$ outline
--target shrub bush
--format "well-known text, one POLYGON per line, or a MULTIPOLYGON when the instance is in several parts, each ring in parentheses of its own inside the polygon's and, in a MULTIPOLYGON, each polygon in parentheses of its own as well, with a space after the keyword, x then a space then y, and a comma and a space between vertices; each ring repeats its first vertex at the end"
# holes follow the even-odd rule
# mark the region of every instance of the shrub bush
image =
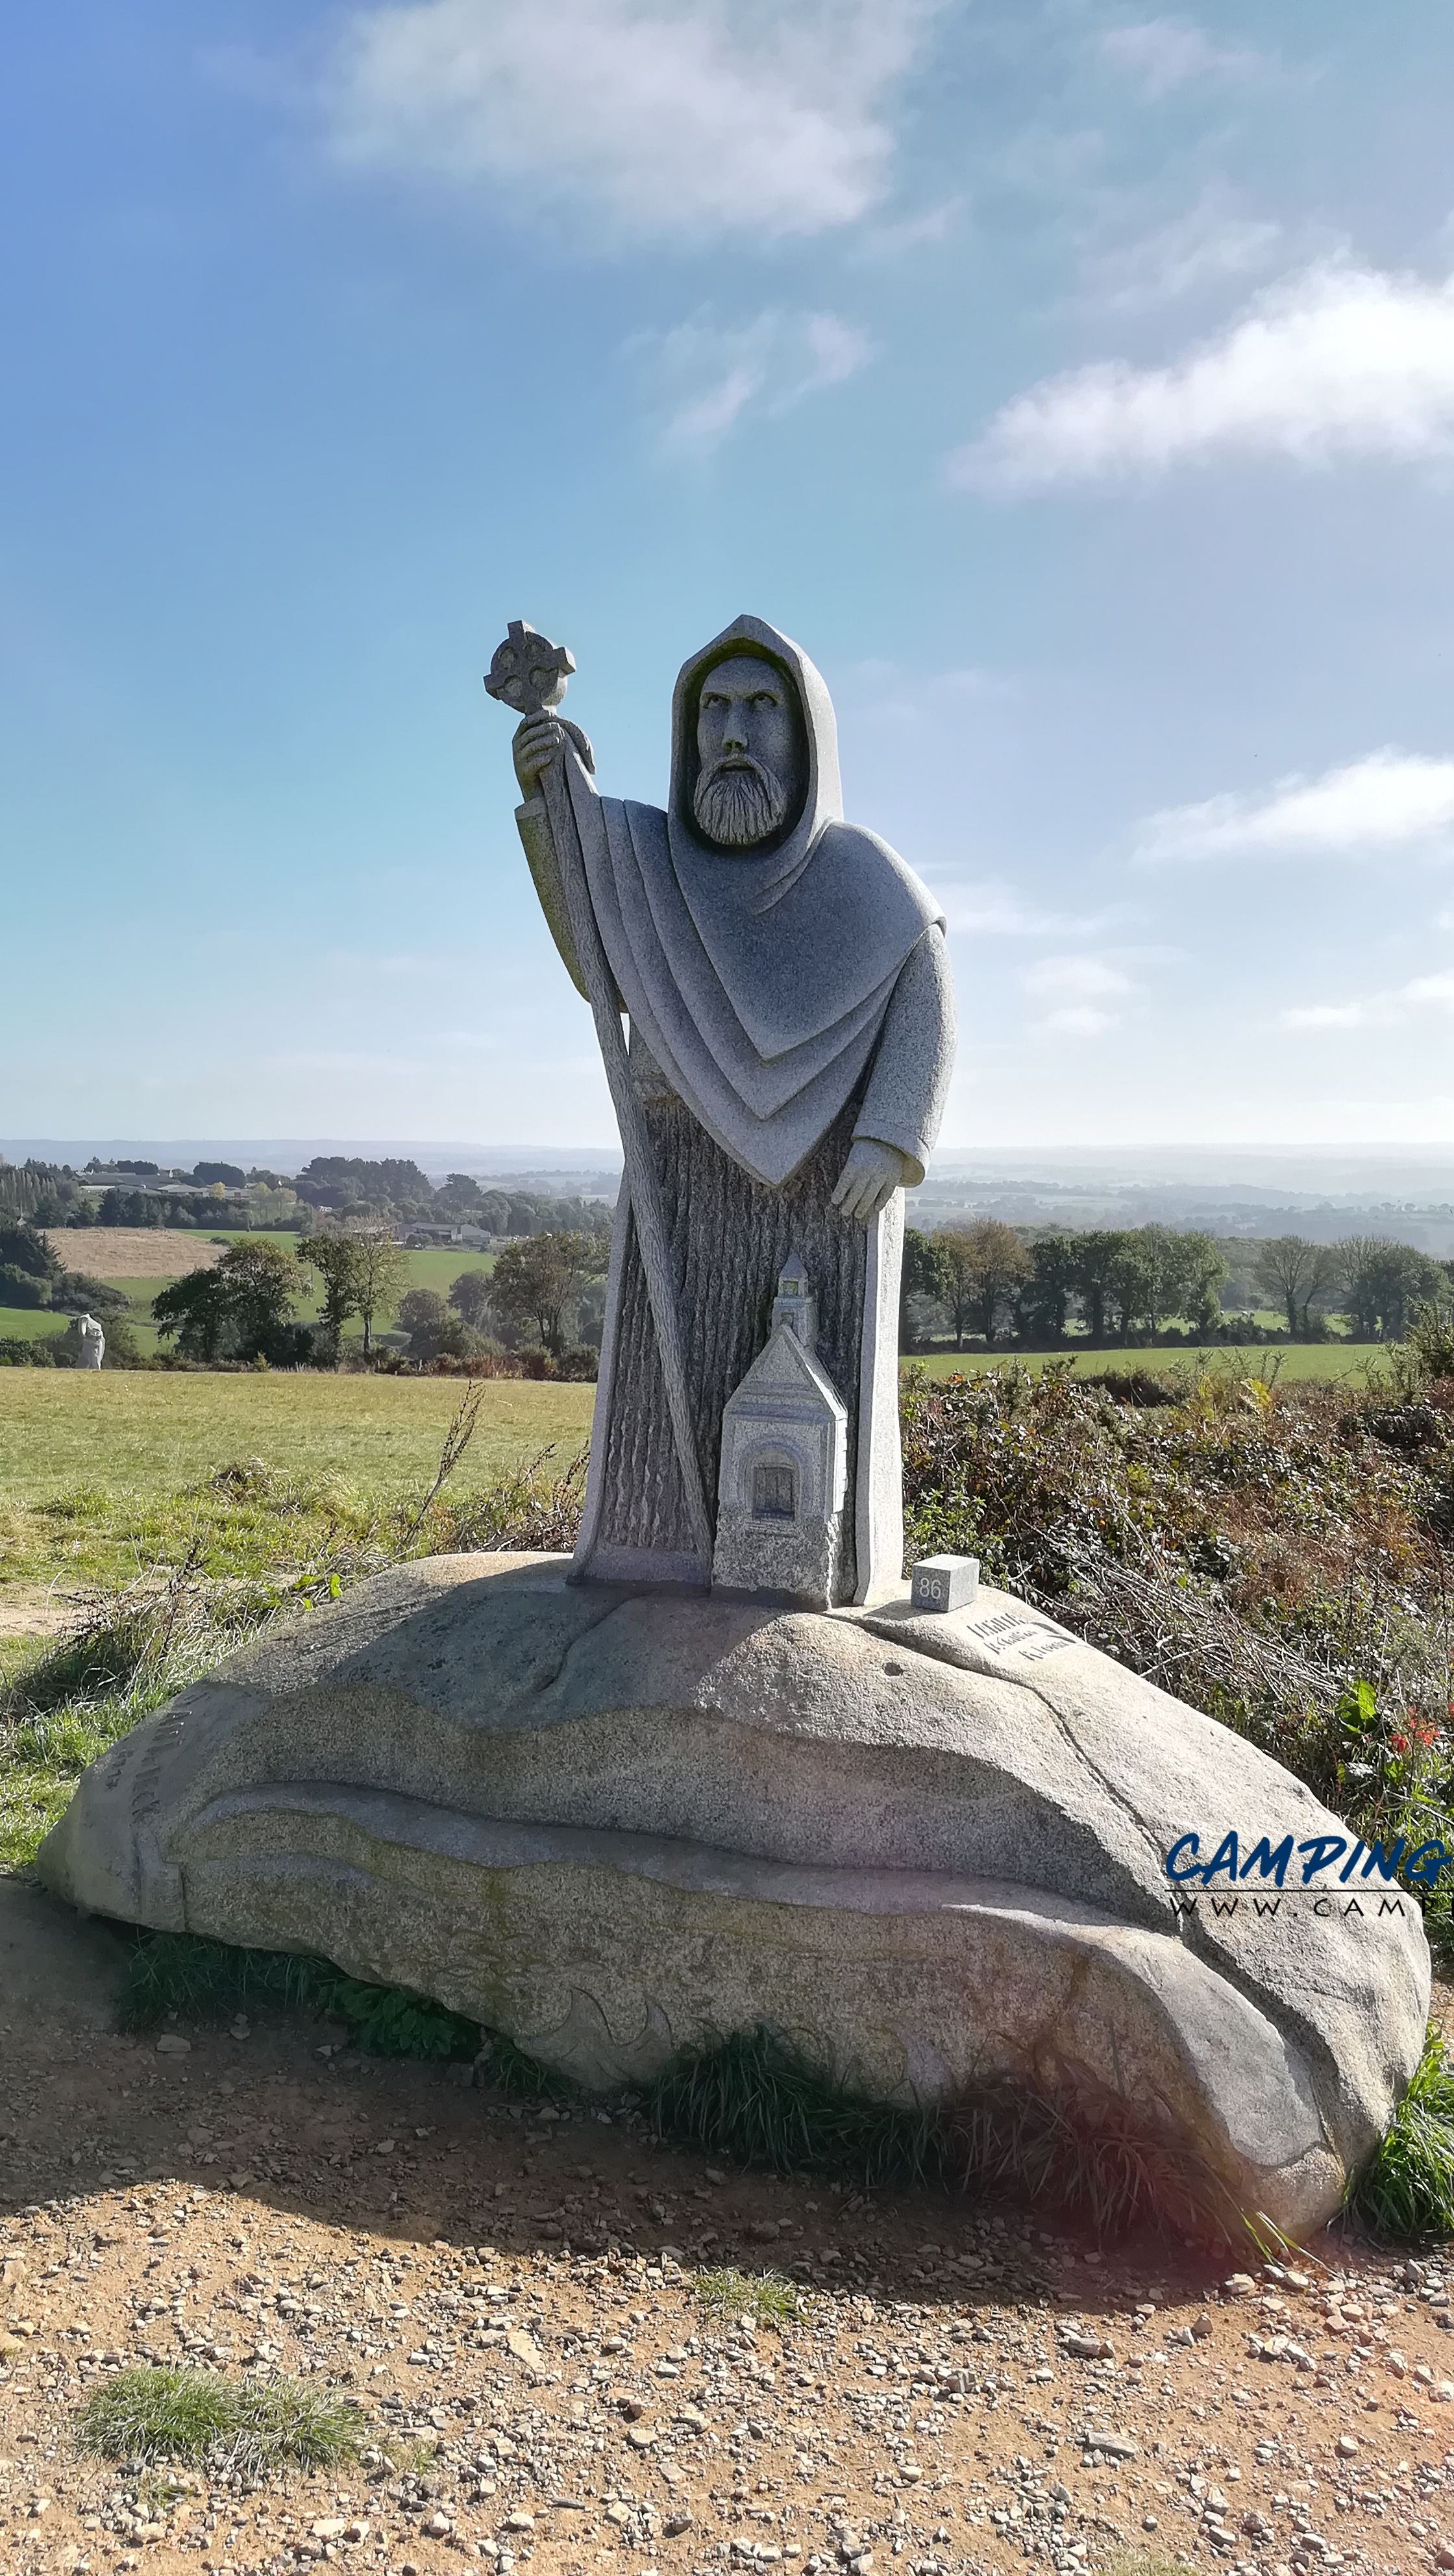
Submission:
POLYGON ((20 1337, 0 1337, 0 1366, 21 1367, 43 1367, 74 1366, 76 1354, 66 1334, 59 1334, 33 1340, 20 1337))
POLYGON ((31 1310, 45 1308, 49 1302, 46 1280, 13 1263, 0 1263, 0 1306, 31 1310))
MULTIPOLYGON (((1370 1840, 1454 1838, 1454 1755, 1448 1699, 1452 1636, 1443 1550, 1454 1518, 1454 1380, 1433 1380, 1413 1402, 1385 1383, 1353 1396, 1345 1384, 1274 1383, 1242 1366, 1214 1360, 1208 1367, 1118 1374, 1100 1385, 1053 1366, 1036 1379, 1017 1364, 937 1383, 911 1370, 903 1399, 908 1554, 976 1553, 987 1577, 1037 1602, 1087 1641, 1260 1744, 1370 1840)), ((1431 1932, 1451 1916, 1443 1888, 1428 1899, 1431 1932)))
POLYGON ((124 1291, 83 1271, 65 1271, 51 1286, 50 1304, 58 1311, 69 1313, 90 1312, 100 1320, 129 1312, 130 1301, 124 1291))

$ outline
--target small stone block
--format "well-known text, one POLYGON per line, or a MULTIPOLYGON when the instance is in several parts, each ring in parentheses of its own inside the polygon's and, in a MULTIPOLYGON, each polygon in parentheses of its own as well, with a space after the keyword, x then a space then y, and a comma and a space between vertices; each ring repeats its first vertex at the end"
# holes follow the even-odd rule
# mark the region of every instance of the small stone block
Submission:
POLYGON ((979 1577, 979 1560, 974 1557, 944 1554, 917 1561, 911 1569, 911 1602, 915 1611, 952 1612, 966 1607, 975 1599, 979 1577))

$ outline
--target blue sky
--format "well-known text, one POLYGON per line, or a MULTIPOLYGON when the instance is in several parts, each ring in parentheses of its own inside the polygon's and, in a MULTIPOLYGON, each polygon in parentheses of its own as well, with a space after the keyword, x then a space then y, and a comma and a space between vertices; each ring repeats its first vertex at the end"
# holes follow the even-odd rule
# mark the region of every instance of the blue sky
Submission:
POLYGON ((603 1145, 613 1130, 586 1015, 549 948, 514 834, 507 723, 479 682, 507 618, 524 614, 575 649, 569 709, 591 733, 608 790, 662 794, 671 678, 686 653, 744 608, 796 634, 835 692, 849 814, 889 836, 940 893, 950 917, 963 1029, 946 1145, 1454 1139, 1454 170, 1448 151, 1454 20, 1431 0, 1377 12, 1339 0, 1227 1, 1201 19, 1078 0, 562 0, 540 12, 493 0, 322 8, 303 0, 74 0, 9 16, 0 97, 0 1130, 9 1134, 475 1136, 483 1145, 603 1145))

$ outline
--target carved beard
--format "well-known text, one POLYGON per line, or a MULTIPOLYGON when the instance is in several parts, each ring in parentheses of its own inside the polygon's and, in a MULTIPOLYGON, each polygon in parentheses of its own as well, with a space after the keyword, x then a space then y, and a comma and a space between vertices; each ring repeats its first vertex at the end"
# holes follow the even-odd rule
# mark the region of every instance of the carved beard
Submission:
POLYGON ((775 774, 756 761, 743 757, 720 763, 700 776, 692 799, 696 820, 709 839, 724 846, 747 847, 766 839, 779 828, 787 811, 787 791, 775 774))

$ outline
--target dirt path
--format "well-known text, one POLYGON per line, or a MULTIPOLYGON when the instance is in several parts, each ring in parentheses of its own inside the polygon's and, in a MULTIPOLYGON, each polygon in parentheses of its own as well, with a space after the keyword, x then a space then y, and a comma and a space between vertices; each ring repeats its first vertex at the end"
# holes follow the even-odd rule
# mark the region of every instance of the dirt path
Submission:
POLYGON ((1454 2356, 1436 2277, 1325 2238, 1299 2273, 1223 2287, 1229 2270, 1159 2246, 1101 2260, 1086 2242, 979 2204, 775 2181, 660 2148, 621 2116, 513 2105, 444 2068, 358 2059, 335 2032, 290 2025, 125 2038, 111 2027, 122 1940, 12 1881, 0 1884, 3 2074, 0 2159, 0 2566, 7 2570, 289 2571, 322 2556, 398 2576, 444 2576, 466 2559, 541 2576, 622 2568, 708 2576, 735 2569, 947 2576, 1041 2562, 1064 2571, 1185 2562, 1268 2576, 1318 2567, 1389 2570, 1454 2564, 1454 2356), (251 2496, 203 2480, 171 2507, 74 2452, 74 2409, 119 2363, 146 2359, 297 2372, 357 2398, 371 2435, 409 2463, 276 2481, 251 2496), (704 2310, 696 2274, 729 2263, 796 2283, 800 2309, 782 2329, 704 2310))
POLYGON ((28 1584, 7 1585, 0 1582, 0 1638, 40 1638, 61 1633, 75 1624, 77 1613, 74 1599, 47 1586, 28 1584))

